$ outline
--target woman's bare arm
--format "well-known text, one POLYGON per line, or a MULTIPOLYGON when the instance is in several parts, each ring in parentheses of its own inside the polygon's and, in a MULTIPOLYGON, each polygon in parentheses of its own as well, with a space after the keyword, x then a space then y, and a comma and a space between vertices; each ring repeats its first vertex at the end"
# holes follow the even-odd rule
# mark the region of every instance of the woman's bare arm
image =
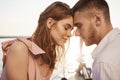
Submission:
POLYGON ((17 41, 19 42, 16 42, 12 45, 8 51, 7 58, 6 57, 7 61, 6 62, 6 67, 5 65, 6 69, 6 72, 8 80, 27 80, 27 76, 28 66, 28 50, 25 44, 21 42, 17 41))

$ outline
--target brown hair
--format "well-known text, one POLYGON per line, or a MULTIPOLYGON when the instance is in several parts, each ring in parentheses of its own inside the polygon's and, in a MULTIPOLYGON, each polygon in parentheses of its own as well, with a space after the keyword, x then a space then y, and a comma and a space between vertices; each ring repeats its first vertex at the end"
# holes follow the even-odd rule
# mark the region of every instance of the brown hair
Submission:
POLYGON ((36 30, 33 35, 33 41, 41 48, 46 52, 45 54, 41 54, 41 56, 43 63, 48 64, 50 68, 54 68, 55 63, 56 59, 56 51, 55 47, 56 49, 56 44, 52 44, 52 40, 51 38, 50 31, 47 26, 46 23, 46 22, 48 18, 52 18, 56 21, 60 21, 61 20, 72 16, 72 13, 70 7, 66 4, 62 2, 57 2, 59 1, 55 2, 46 8, 41 14, 38 21, 38 26, 36 30))
POLYGON ((82 11, 90 11, 92 9, 101 10, 103 12, 104 18, 105 20, 106 18, 108 22, 110 22, 110 18, 109 7, 106 1, 104 0, 79 0, 74 6, 72 9, 72 12, 75 13, 77 11, 81 12, 82 11))

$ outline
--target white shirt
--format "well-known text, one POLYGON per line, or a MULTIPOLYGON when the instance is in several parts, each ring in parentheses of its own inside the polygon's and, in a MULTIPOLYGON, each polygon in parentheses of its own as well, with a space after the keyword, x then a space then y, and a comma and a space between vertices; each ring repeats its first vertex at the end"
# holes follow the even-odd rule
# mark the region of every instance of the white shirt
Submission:
POLYGON ((94 60, 92 68, 93 72, 93 80, 120 80, 120 30, 118 28, 114 28, 116 29, 111 30, 101 41, 95 49, 92 54, 92 56, 94 60))

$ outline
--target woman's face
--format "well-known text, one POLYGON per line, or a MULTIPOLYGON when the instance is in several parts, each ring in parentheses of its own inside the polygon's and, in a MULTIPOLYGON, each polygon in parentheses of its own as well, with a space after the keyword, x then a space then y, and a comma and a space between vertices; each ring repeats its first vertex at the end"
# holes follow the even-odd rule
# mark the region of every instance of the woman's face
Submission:
POLYGON ((64 43, 71 37, 71 31, 73 28, 73 18, 72 17, 68 17, 68 18, 55 22, 55 23, 51 28, 51 32, 50 33, 53 39, 56 44, 61 46, 65 44, 64 43))

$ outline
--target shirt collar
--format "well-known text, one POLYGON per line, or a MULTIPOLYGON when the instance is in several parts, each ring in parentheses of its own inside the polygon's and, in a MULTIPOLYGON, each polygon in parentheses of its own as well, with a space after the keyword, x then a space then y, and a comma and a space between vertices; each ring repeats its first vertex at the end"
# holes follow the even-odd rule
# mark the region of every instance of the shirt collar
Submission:
POLYGON ((21 37, 23 38, 16 38, 19 40, 25 43, 28 48, 34 55, 41 54, 45 53, 45 51, 43 50, 33 42, 32 41, 27 39, 28 38, 21 37))
POLYGON ((107 44, 109 44, 110 41, 114 39, 117 34, 120 34, 120 30, 117 28, 113 29, 100 41, 100 42, 97 46, 92 53, 92 58, 95 59, 95 58, 100 52, 100 51, 104 49, 107 44))

